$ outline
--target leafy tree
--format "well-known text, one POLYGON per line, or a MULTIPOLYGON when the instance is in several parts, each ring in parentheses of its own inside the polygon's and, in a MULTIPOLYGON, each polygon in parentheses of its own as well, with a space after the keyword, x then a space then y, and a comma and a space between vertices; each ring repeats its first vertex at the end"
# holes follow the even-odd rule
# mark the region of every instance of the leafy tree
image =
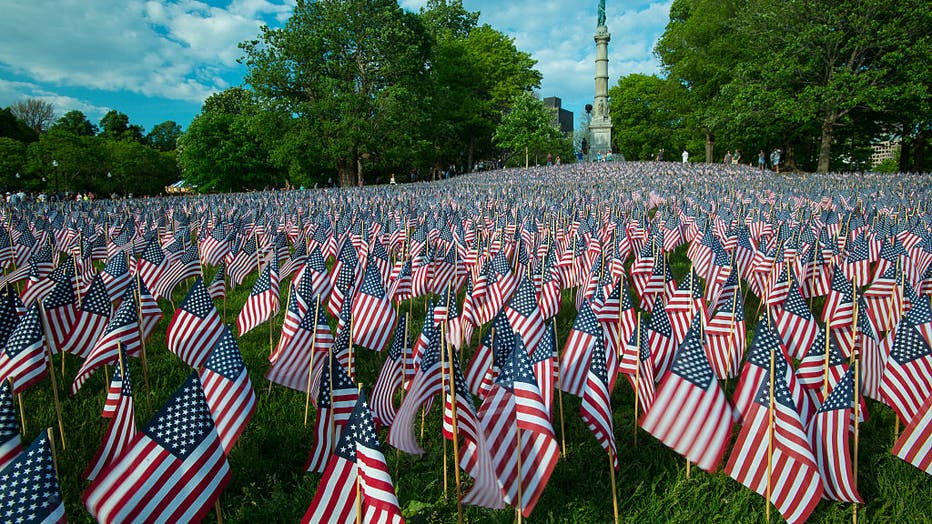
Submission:
POLYGON ((291 17, 282 29, 262 28, 259 39, 241 44, 248 69, 246 81, 269 103, 294 115, 321 142, 324 159, 336 166, 343 186, 357 183, 364 159, 384 155, 387 145, 418 131, 417 117, 408 110, 407 104, 425 91, 423 81, 429 56, 429 42, 419 18, 401 9, 395 0, 323 0, 315 2, 299 0, 291 17))
POLYGON ((618 84, 609 90, 610 100, 610 108, 614 129, 612 136, 614 149, 625 155, 628 160, 652 160, 661 148, 665 150, 667 160, 671 159, 684 140, 681 100, 686 96, 686 89, 677 82, 651 75, 632 74, 619 79, 618 84))
POLYGON ((15 116, 10 108, 0 109, 0 137, 7 137, 25 143, 31 143, 38 139, 38 134, 21 120, 15 116))
POLYGON ((140 142, 144 141, 144 135, 142 126, 129 124, 129 117, 125 114, 116 110, 111 110, 100 120, 100 137, 113 140, 124 140, 128 139, 140 142))
POLYGON ((24 172, 23 167, 25 163, 27 146, 20 141, 5 137, 0 137, 0 186, 5 189, 17 188, 17 181, 15 177, 17 173, 24 172))
POLYGON ((529 93, 523 93, 514 97, 509 111, 503 116, 501 124, 497 127, 493 137, 495 144, 506 151, 509 158, 523 149, 525 158, 525 167, 529 166, 529 159, 532 148, 539 148, 548 149, 557 146, 562 146, 561 142, 570 142, 553 124, 553 111, 545 106, 541 101, 529 93))
POLYGON ((154 126, 146 136, 146 143, 158 150, 164 152, 175 150, 178 138, 183 134, 181 126, 172 120, 168 120, 154 126))
POLYGON ((113 192, 140 195, 154 195, 164 191, 164 187, 178 180, 179 172, 174 153, 163 152, 131 140, 107 140, 101 141, 104 154, 104 163, 107 167, 107 174, 96 178, 90 188, 101 194, 109 194, 113 192))
POLYGON ((13 114, 38 134, 45 132, 54 119, 54 107, 51 103, 44 100, 34 98, 14 103, 10 108, 13 114))
POLYGON ((932 22, 932 6, 921 0, 894 1, 890 0, 792 0, 784 2, 749 0, 740 18, 738 41, 746 41, 756 59, 743 62, 733 90, 746 100, 757 101, 792 130, 815 124, 818 135, 818 170, 824 172, 830 168, 834 135, 841 126, 849 126, 856 120, 870 122, 876 134, 885 118, 899 123, 917 122, 895 108, 903 106, 915 109, 929 99, 929 87, 932 82, 932 37, 928 30, 932 22))
POLYGON ((93 136, 97 134, 97 126, 89 121, 82 111, 73 110, 66 113, 62 116, 53 124, 51 129, 56 129, 71 133, 78 136, 93 136))
POLYGON ((188 129, 178 141, 178 158, 184 180, 196 186, 202 191, 238 191, 265 187, 271 184, 279 185, 281 181, 278 170, 271 164, 268 150, 256 134, 254 127, 259 110, 244 90, 234 89, 212 95, 205 102, 201 113, 193 120, 188 129))
POLYGON ((43 134, 38 141, 28 146, 26 168, 32 178, 31 184, 36 188, 50 188, 54 191, 84 191, 93 187, 93 181, 104 173, 104 158, 97 137, 82 137, 56 129, 43 134))

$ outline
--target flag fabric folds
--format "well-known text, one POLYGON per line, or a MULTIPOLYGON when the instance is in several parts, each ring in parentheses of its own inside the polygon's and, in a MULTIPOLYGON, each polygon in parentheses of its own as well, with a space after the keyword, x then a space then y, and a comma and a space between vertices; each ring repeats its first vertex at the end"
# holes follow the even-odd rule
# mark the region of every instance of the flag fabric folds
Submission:
POLYGON ((6 468, 0 471, 0 506, 3 512, 3 520, 7 522, 40 523, 63 523, 67 521, 56 471, 54 465, 51 447, 47 431, 43 431, 30 445, 8 464, 6 468))
POLYGON ((228 454, 253 415, 256 407, 256 397, 237 343, 229 327, 225 327, 200 372, 200 377, 207 403, 214 420, 217 432, 226 453, 228 454))
POLYGON ((190 366, 198 368, 202 365, 223 334, 225 327, 201 278, 198 277, 175 312, 167 328, 166 341, 169 350, 190 366))

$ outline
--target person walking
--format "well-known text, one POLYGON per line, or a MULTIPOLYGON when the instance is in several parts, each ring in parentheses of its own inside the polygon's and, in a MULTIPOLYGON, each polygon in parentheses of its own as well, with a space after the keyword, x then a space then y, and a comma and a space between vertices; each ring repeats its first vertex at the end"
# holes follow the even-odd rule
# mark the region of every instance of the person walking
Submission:
POLYGON ((723 160, 723 164, 730 165, 732 162, 732 155, 730 150, 728 150, 725 155, 723 160))
POLYGON ((766 157, 765 152, 762 150, 759 151, 758 160, 758 166, 759 170, 763 171, 765 169, 766 157))
POLYGON ((682 163, 688 163, 689 154, 687 150, 685 148, 682 153, 682 163))
POLYGON ((771 163, 776 172, 779 174, 780 172, 781 150, 779 148, 775 148, 771 154, 771 163))

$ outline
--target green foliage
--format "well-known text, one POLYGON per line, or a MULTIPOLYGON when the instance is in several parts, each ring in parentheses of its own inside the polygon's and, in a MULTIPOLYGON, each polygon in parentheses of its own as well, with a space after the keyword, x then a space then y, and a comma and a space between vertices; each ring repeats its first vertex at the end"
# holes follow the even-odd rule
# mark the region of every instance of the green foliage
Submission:
POLYGON ((871 171, 879 173, 895 173, 899 171, 899 158, 889 158, 882 161, 873 167, 871 171))
POLYGON ((166 152, 175 150, 178 140, 183 133, 181 126, 172 120, 169 120, 155 125, 146 136, 146 142, 152 147, 162 152, 166 152))
POLYGON ((116 110, 112 110, 104 115, 99 124, 100 130, 99 135, 103 138, 113 140, 134 140, 138 142, 144 142, 143 127, 129 124, 129 117, 125 114, 116 110))
POLYGON ((10 108, 0 109, 0 137, 6 137, 26 143, 33 142, 38 139, 38 134, 22 121, 15 116, 10 108))
POLYGON ((89 121, 83 112, 77 110, 73 110, 66 113, 62 116, 53 124, 51 129, 59 130, 70 133, 77 136, 93 136, 97 134, 97 126, 89 121))
POLYGON ((661 148, 665 149, 665 160, 672 160, 683 142, 683 120, 680 102, 687 94, 682 85, 668 79, 661 79, 655 76, 632 74, 619 79, 618 84, 609 90, 610 104, 614 127, 612 135, 614 149, 624 154, 627 160, 653 160, 661 148))
POLYGON ((20 141, 5 137, 0 137, 0 188, 7 190, 12 188, 16 188, 16 174, 22 172, 26 159, 27 146, 20 141))
POLYGON ((30 186, 35 189, 47 188, 53 191, 84 191, 92 189, 93 181, 104 173, 104 154, 98 146, 98 140, 94 137, 85 137, 77 136, 57 128, 41 135, 39 140, 29 146, 27 154, 28 158, 26 168, 31 175, 30 186))
POLYGON ((496 145, 506 151, 508 156, 522 152, 526 153, 525 164, 529 163, 530 150, 551 150, 557 147, 564 151, 568 146, 571 153, 572 146, 568 138, 563 136, 553 123, 554 116, 552 109, 548 108, 530 93, 525 92, 513 98, 510 109, 503 117, 493 136, 493 140, 496 145))

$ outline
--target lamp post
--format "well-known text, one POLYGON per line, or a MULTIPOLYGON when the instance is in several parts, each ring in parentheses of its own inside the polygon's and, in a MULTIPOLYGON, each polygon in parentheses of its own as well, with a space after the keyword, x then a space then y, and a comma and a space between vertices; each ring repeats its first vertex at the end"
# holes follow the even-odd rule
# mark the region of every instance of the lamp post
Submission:
POLYGON ((58 191, 58 172, 57 174, 59 164, 58 164, 57 160, 53 159, 52 161, 53 171, 53 177, 54 187, 56 194, 58 191))

